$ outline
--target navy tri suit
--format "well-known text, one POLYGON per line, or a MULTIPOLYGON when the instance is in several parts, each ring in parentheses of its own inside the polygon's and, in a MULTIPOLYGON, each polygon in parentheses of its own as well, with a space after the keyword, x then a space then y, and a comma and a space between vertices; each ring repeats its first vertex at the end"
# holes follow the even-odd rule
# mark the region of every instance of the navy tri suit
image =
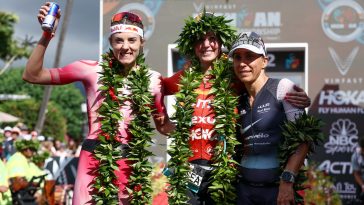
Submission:
POLYGON ((293 90, 293 82, 287 79, 277 79, 269 78, 266 83, 258 93, 252 105, 249 104, 249 95, 245 92, 240 95, 239 106, 238 106, 240 117, 239 121, 240 125, 237 137, 242 142, 243 146, 240 151, 242 156, 240 160, 240 173, 238 187, 238 204, 251 205, 264 204, 271 205, 277 203, 280 171, 279 168, 279 159, 278 148, 282 139, 282 132, 281 127, 286 120, 294 120, 296 116, 304 111, 284 101, 284 96, 293 90))

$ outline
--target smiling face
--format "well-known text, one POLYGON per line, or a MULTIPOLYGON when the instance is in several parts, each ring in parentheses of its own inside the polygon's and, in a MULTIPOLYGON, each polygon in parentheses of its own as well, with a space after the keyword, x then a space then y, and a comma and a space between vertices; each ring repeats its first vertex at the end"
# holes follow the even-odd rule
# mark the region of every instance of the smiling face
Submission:
POLYGON ((194 49, 196 57, 198 58, 202 66, 202 67, 207 69, 212 66, 212 62, 218 57, 221 51, 221 44, 217 36, 212 32, 208 32, 207 34, 202 37, 199 41, 195 43, 194 49))
POLYGON ((109 40, 111 46, 113 50, 114 55, 119 61, 122 64, 127 68, 131 68, 135 66, 136 64, 136 59, 139 54, 144 42, 143 41, 139 35, 135 33, 124 32, 120 32, 112 35, 109 40))
POLYGON ((258 78, 260 76, 265 73, 264 72, 264 68, 267 66, 268 60, 267 58, 260 54, 257 54, 249 50, 241 48, 234 50, 233 59, 233 63, 234 71, 238 79, 245 84, 251 84, 255 82, 258 78))

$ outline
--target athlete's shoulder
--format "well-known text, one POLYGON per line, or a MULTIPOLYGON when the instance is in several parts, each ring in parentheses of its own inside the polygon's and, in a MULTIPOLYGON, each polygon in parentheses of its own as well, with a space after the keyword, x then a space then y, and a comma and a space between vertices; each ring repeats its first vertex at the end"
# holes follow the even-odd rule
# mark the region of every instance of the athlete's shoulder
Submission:
POLYGON ((86 71, 93 70, 98 70, 100 67, 98 62, 93 60, 77 60, 79 61, 75 61, 63 67, 63 69, 67 70, 69 69, 73 70, 77 70, 82 71, 82 70, 86 71))
POLYGON ((161 78, 162 76, 160 72, 154 70, 149 68, 148 72, 151 77, 154 78, 161 78))
POLYGON ((277 88, 277 99, 284 99, 284 98, 286 94, 286 93, 294 91, 294 82, 286 78, 281 78, 283 79, 279 79, 279 82, 277 88))
POLYGON ((94 60, 79 60, 80 63, 90 66, 98 66, 99 64, 99 62, 94 60))
POLYGON ((280 87, 281 86, 293 87, 294 86, 294 82, 291 80, 287 78, 283 78, 279 80, 280 87))

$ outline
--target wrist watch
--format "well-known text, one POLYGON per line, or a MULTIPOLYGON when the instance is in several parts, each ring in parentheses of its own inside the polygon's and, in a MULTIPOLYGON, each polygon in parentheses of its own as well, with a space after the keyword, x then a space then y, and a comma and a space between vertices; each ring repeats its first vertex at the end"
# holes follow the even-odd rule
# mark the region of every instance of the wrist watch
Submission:
POLYGON ((280 178, 283 181, 293 183, 295 182, 295 179, 296 175, 292 172, 288 170, 284 170, 281 175, 280 178))

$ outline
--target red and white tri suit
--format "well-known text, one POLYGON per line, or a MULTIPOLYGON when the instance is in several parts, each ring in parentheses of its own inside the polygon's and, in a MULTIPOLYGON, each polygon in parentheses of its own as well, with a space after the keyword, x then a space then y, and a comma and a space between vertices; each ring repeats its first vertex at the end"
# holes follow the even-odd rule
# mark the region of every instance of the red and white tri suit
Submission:
MULTIPOLYGON (((81 60, 72 63, 62 68, 55 68, 49 69, 51 76, 51 82, 48 84, 56 85, 69 84, 77 81, 81 81, 85 88, 87 99, 87 108, 89 132, 86 139, 93 140, 97 140, 101 125, 98 118, 98 109, 103 102, 103 98, 98 90, 101 85, 98 82, 99 76, 98 72, 102 69, 97 61, 81 60)), ((83 147, 79 157, 77 175, 74 189, 73 202, 74 205, 92 204, 92 184, 95 176, 94 171, 95 170, 99 169, 99 162, 93 156, 93 154, 83 147)), ((167 115, 163 100, 164 96, 163 95, 162 78, 159 72, 150 71, 150 90, 154 98, 155 113, 153 113, 153 117, 163 116, 167 115)), ((117 179, 116 184, 119 188, 119 192, 120 204, 128 204, 128 194, 125 188, 131 171, 130 167, 126 159, 122 159, 117 162, 119 166, 119 170, 115 172, 117 179)), ((122 113, 123 119, 120 123, 120 128, 119 132, 122 144, 127 144, 132 137, 130 132, 128 132, 128 126, 133 117, 131 114, 130 102, 125 102, 125 105, 120 108, 120 112, 122 113)), ((124 94, 129 95, 132 93, 126 88, 122 88, 121 93, 124 94)))

